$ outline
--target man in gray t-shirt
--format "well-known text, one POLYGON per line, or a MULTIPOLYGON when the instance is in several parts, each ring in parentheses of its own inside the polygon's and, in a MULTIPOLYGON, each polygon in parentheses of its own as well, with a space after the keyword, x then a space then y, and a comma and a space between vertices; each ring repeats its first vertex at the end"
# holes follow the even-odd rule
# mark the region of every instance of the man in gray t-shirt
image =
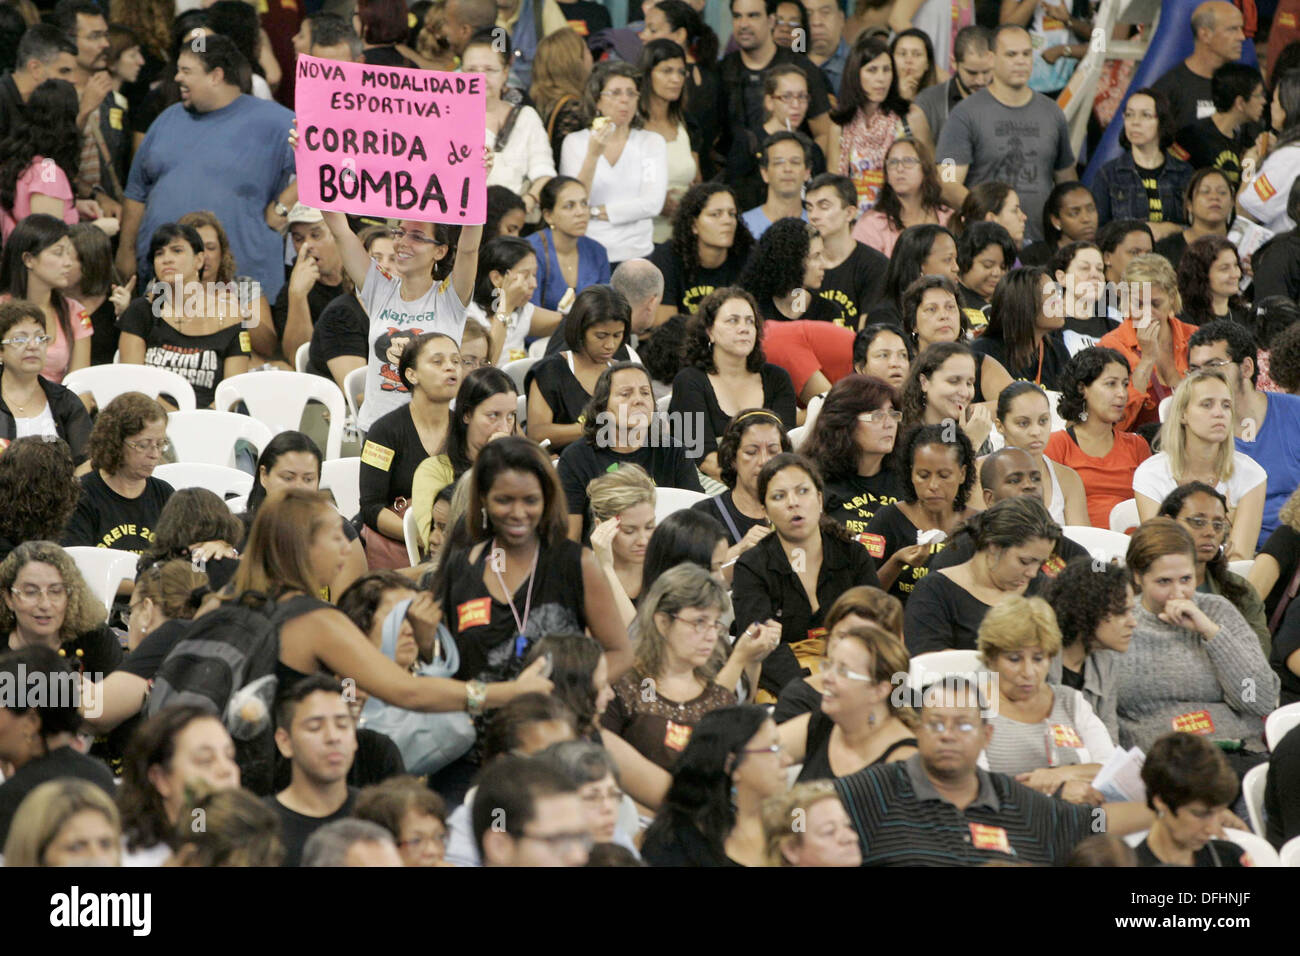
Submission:
POLYGON ((1069 141, 1069 130, 1063 112, 1055 102, 1027 87, 1033 59, 1029 33, 1020 27, 1005 23, 995 31, 993 80, 988 88, 974 93, 953 108, 937 143, 936 158, 940 165, 949 160, 954 168, 943 176, 945 200, 959 207, 970 187, 989 181, 1005 182, 1015 189, 1026 217, 1026 242, 1043 239, 1041 218, 1044 202, 1056 183, 1077 179, 1074 154, 1069 141))

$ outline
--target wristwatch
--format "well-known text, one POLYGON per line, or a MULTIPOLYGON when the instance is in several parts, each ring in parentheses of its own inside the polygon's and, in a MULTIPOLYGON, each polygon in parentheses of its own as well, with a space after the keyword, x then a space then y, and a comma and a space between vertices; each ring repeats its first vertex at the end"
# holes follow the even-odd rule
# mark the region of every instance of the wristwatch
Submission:
POLYGON ((273 210, 278 217, 285 218, 288 216, 290 210, 280 201, 276 200, 273 206, 273 210))

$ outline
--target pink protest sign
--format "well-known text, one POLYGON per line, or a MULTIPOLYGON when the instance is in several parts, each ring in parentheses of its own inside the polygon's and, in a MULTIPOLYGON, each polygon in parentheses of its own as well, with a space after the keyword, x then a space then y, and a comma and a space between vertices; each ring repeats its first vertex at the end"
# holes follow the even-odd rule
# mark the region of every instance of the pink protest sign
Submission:
POLYGON ((482 156, 485 139, 486 92, 483 76, 339 62, 299 54, 296 62, 297 170, 300 201, 312 207, 356 214, 417 221, 480 224, 486 219, 485 179, 482 156))

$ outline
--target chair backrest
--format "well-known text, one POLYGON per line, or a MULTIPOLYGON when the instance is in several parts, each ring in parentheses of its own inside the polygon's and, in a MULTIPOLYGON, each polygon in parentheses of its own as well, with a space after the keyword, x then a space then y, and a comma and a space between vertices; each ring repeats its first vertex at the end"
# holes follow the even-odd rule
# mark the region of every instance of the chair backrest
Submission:
POLYGON ((1254 565, 1254 559, 1248 560, 1238 560, 1229 562, 1229 570, 1234 573, 1244 578, 1248 577, 1254 565))
POLYGON ((329 414, 326 459, 340 457, 347 407, 344 397, 333 382, 316 375, 276 370, 245 373, 224 379, 216 388, 215 407, 225 412, 241 399, 247 406, 250 414, 264 423, 275 433, 301 429, 303 413, 308 401, 315 400, 324 404, 329 414))
POLYGON ((228 496, 249 495, 253 486, 253 476, 237 469, 215 464, 182 462, 160 465, 154 469, 154 476, 178 489, 196 487, 206 488, 224 499, 228 496))
POLYGON ((526 426, 527 420, 527 395, 519 395, 517 399, 516 420, 516 426, 522 432, 526 426))
POLYGON ((1250 824, 1255 833, 1265 836, 1264 811, 1264 799, 1268 768, 1268 763, 1256 765, 1246 772, 1242 780, 1242 790, 1248 813, 1250 824))
POLYGON ((351 420, 355 422, 359 407, 357 397, 364 393, 367 366, 363 365, 346 374, 344 381, 344 396, 351 420))
POLYGON ((409 507, 403 514, 403 533, 410 566, 415 568, 420 562, 420 556, 417 525, 416 527, 415 509, 409 507))
POLYGON ((172 444, 178 461, 189 463, 204 463, 234 467, 236 463, 236 442, 241 439, 253 444, 258 457, 274 437, 273 432, 262 422, 250 416, 204 409, 202 410, 170 412, 167 435, 172 444))
POLYGON ((226 499, 226 503, 230 511, 237 516, 242 514, 247 511, 249 498, 249 495, 242 495, 226 499))
POLYGON ((357 457, 347 457, 325 461, 321 468, 320 489, 331 491, 340 512, 350 520, 359 512, 359 499, 360 495, 359 482, 361 458, 357 457))
POLYGON ((1167 416, 1168 410, 1172 402, 1172 395, 1169 395, 1161 400, 1158 407, 1158 412, 1159 420, 1163 423, 1167 416))
POLYGON ((297 350, 295 356, 295 368, 298 373, 307 373, 309 358, 310 342, 305 342, 297 350))
POLYGON ((1265 737, 1267 745, 1270 751, 1274 750, 1285 736, 1300 723, 1300 701, 1279 707, 1268 715, 1265 721, 1265 737))
POLYGON ((96 547, 69 547, 64 549, 73 560, 95 597, 105 605, 106 611, 110 613, 118 588, 123 580, 135 580, 137 557, 135 553, 96 547))
POLYGON ((661 413, 667 413, 671 402, 672 396, 671 391, 667 394, 660 398, 656 402, 656 410, 661 413))
POLYGON ((1282 863, 1277 851, 1264 837, 1241 830, 1230 828, 1224 828, 1224 834, 1227 839, 1249 853, 1252 863, 1257 867, 1281 867, 1282 863))
POLYGON ((966 649, 956 649, 924 653, 912 657, 909 664, 909 682, 913 689, 922 689, 926 684, 950 674, 976 675, 985 670, 978 651, 966 649))
POLYGON ((708 498, 705 494, 688 490, 661 486, 656 488, 655 520, 657 525, 674 512, 692 507, 695 503, 708 498))
POLYGON ((528 347, 527 353, 530 358, 539 359, 544 358, 551 337, 547 336, 536 340, 528 347))
POLYGON ((1116 557, 1121 564, 1125 561, 1129 540, 1127 535, 1106 529, 1084 526, 1065 525, 1062 529, 1064 535, 1083 547, 1096 559, 1107 562, 1116 557))
POLYGON ((1130 498, 1115 505, 1112 509, 1109 516, 1109 526, 1111 531, 1127 535, 1130 529, 1140 525, 1140 519, 1135 499, 1130 498))
POLYGON ((135 391, 142 392, 154 398, 161 394, 169 395, 180 410, 191 411, 197 407, 193 388, 188 381, 175 372, 146 365, 124 364, 92 366, 69 373, 61 383, 77 395, 90 393, 101 410, 120 394, 135 391))
POLYGON ((509 375, 521 395, 525 393, 524 383, 528 371, 537 363, 538 359, 533 357, 527 357, 509 362, 502 367, 502 371, 509 375))
POLYGON ((1285 843, 1279 852, 1281 865, 1285 867, 1295 867, 1300 866, 1300 837, 1295 837, 1285 843))

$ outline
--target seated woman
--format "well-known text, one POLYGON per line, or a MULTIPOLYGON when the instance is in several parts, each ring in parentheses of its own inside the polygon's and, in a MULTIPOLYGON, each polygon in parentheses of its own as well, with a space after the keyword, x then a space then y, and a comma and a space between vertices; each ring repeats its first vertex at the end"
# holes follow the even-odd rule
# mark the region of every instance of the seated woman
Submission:
POLYGON ((914 655, 939 650, 976 648, 980 624, 988 610, 1016 596, 1024 596, 1040 577, 1042 564, 1051 556, 1060 537, 1060 530, 1037 499, 1023 495, 1001 501, 968 519, 967 526, 974 538, 975 554, 966 562, 930 573, 918 584, 905 607, 904 631, 907 648, 914 655))
POLYGON ((1045 457, 1044 453, 1051 431, 1051 416, 1047 397, 1039 386, 1031 382, 1019 381, 1011 384, 999 395, 994 422, 1004 441, 1004 446, 1022 449, 1030 455, 1042 475, 1043 502, 1055 522, 1060 525, 1085 525, 1089 523, 1086 494, 1082 481, 1074 470, 1045 457))
POLYGON ((1236 450, 1234 441, 1235 417, 1232 392, 1223 373, 1214 369, 1203 369, 1185 378, 1175 392, 1161 431, 1161 451, 1144 461, 1133 474, 1133 493, 1142 521, 1156 514, 1162 500, 1177 487, 1191 481, 1203 481, 1225 495, 1229 509, 1227 518, 1232 526, 1227 546, 1229 560, 1252 560, 1259 535, 1265 499, 1267 474, 1252 458, 1236 450))
MULTIPOLYGON (((202 282, 239 283, 244 289, 261 291, 251 276, 240 274, 224 226, 212 211, 200 210, 182 215, 176 222, 181 226, 193 226, 203 243, 204 249, 198 277, 202 282)), ((287 281, 282 293, 283 312, 273 317, 272 304, 264 294, 259 294, 251 304, 255 326, 250 332, 254 356, 258 350, 258 329, 265 329, 273 333, 267 344, 273 358, 281 348, 282 329, 286 328, 288 313, 287 281)), ((355 301, 353 284, 349 278, 341 275, 341 262, 334 258, 342 280, 336 285, 328 285, 321 281, 308 296, 310 321, 314 325, 328 302, 346 292, 355 301)), ((392 243, 391 234, 385 225, 382 230, 390 250, 392 243)), ((129 301, 113 304, 120 315, 129 301)), ((77 227, 73 227, 73 242, 77 243, 77 227)), ((99 346, 98 330, 92 348, 99 346)), ((117 339, 114 335, 112 348, 117 349, 117 339)), ((286 362, 282 366, 292 371, 292 366, 286 362)), ((250 355, 250 365, 255 363, 250 355)), ((319 270, 320 257, 316 261, 319 270)))
POLYGON ((727 491, 695 504, 692 508, 719 521, 725 529, 728 547, 726 562, 732 563, 771 532, 764 508, 758 496, 757 479, 763 465, 776 455, 793 450, 783 422, 774 412, 758 407, 741 410, 730 422, 718 440, 717 455, 720 477, 727 491))
POLYGON ((1192 243, 1182 258, 1177 271, 1179 287, 1183 303, 1181 319, 1190 325, 1201 326, 1220 319, 1230 319, 1244 326, 1250 325, 1250 310, 1242 297, 1240 285, 1243 273, 1240 256, 1234 243, 1225 237, 1214 235, 1200 237, 1192 243))
POLYGON ((939 173, 929 147, 922 141, 909 137, 902 137, 894 140, 885 152, 884 179, 873 207, 861 216, 851 232, 855 240, 890 256, 903 230, 912 226, 931 224, 947 227, 954 211, 942 201, 939 173))
POLYGON ((1104 725, 1112 742, 1119 739, 1115 669, 1117 656, 1127 652, 1136 626, 1134 593, 1125 570, 1117 565, 1097 565, 1091 558, 1081 556, 1070 561, 1058 575, 1046 583, 1040 594, 1054 610, 1061 637, 1061 652, 1052 658, 1047 677, 1048 682, 1078 690, 1104 725))
POLYGON ((629 742, 641 755, 666 770, 671 770, 691 738, 693 729, 705 714, 737 703, 735 689, 742 672, 755 673, 757 663, 775 647, 778 637, 775 625, 755 626, 730 649, 721 617, 731 606, 723 588, 705 569, 686 563, 661 573, 641 604, 633 629, 637 636, 636 654, 632 667, 612 684, 613 695, 602 718, 602 727, 629 742))
POLYGON ((916 740, 912 732, 913 712, 898 705, 893 677, 908 670, 908 654, 898 637, 871 623, 843 624, 827 644, 827 655, 820 674, 823 688, 820 708, 781 723, 779 730, 782 747, 792 763, 803 764, 797 779, 802 782, 848 776, 871 765, 904 760, 916 753, 916 740))
POLYGON ((939 424, 923 424, 905 433, 900 446, 896 448, 895 463, 902 486, 901 499, 876 511, 862 539, 870 555, 879 562, 879 585, 904 603, 928 571, 925 565, 931 555, 942 549, 957 526, 974 512, 968 508, 969 495, 976 482, 974 454, 964 432, 939 424))
POLYGON ((861 534, 881 507, 896 502, 902 493, 902 485, 892 458, 902 416, 894 389, 880 379, 854 374, 838 381, 827 395, 817 419, 801 450, 809 460, 819 463, 826 485, 826 513, 853 535, 861 534))
POLYGON ((786 791, 788 759, 782 752, 777 726, 762 706, 728 706, 703 716, 673 766, 673 779, 663 806, 645 834, 641 855, 650 866, 764 866, 766 850, 761 810, 763 801, 786 791))
MULTIPOLYGON (((239 548, 242 552, 248 533, 261 507, 279 500, 291 489, 314 491, 318 489, 323 456, 314 441, 302 432, 286 431, 278 434, 262 451, 257 464, 253 488, 248 498, 247 510, 241 517, 247 531, 239 548)), ((366 554, 350 516, 345 515, 341 527, 348 544, 347 555, 341 568, 327 578, 324 596, 340 596, 354 580, 367 571, 366 554)))
POLYGON ((1237 843, 1212 838, 1221 828, 1220 819, 1240 791, 1239 781, 1222 752, 1210 741, 1194 733, 1166 733, 1149 747, 1141 772, 1147 795, 1147 804, 1157 815, 1146 837, 1135 849, 1139 866, 1239 867, 1253 865, 1248 854, 1237 843))
POLYGON ((987 181, 971 187, 953 222, 953 232, 958 235, 976 222, 987 221, 995 222, 1003 226, 1011 237, 1018 254, 1024 242, 1027 217, 1021 207, 1018 195, 1009 184, 998 181, 987 181))
POLYGON ((1204 482, 1192 481, 1174 488, 1160 503, 1159 514, 1177 520, 1191 535, 1196 543, 1196 583, 1198 592, 1220 595, 1228 599, 1245 619, 1258 636, 1265 655, 1270 653, 1271 639, 1263 602, 1247 580, 1231 571, 1225 547, 1232 525, 1228 515, 1227 501, 1221 492, 1204 482))
POLYGON ((538 361, 525 376, 525 392, 528 397, 526 422, 528 437, 538 442, 549 441, 552 451, 558 452, 583 436, 584 428, 581 418, 599 379, 630 334, 630 308, 625 298, 610 286, 598 285, 583 290, 577 297, 562 326, 565 350, 538 361))
POLYGON ((902 390, 912 358, 909 344, 901 327, 884 323, 874 323, 859 329, 854 342, 854 372, 861 375, 873 376, 885 382, 897 391, 902 390))
MULTIPOLYGON (((860 628, 869 625, 877 626, 901 642, 903 633, 903 606, 898 600, 876 587, 856 585, 837 597, 824 618, 823 655, 848 628, 860 628)), ((815 661, 815 672, 808 676, 797 677, 782 688, 773 712, 774 719, 780 724, 804 714, 819 710, 822 706, 825 675, 821 662, 815 661)))
POLYGON ((121 865, 122 843, 119 815, 111 793, 88 781, 72 778, 60 778, 40 784, 19 805, 7 840, 2 846, 6 867, 113 867, 121 865))
POLYGON ((1096 203, 1098 225, 1103 226, 1114 220, 1131 219, 1147 222, 1157 240, 1181 230, 1186 219, 1183 206, 1184 191, 1193 173, 1193 167, 1171 152, 1177 133, 1173 111, 1167 97, 1157 89, 1145 87, 1129 94, 1124 106, 1122 129, 1119 136, 1120 154, 1100 166, 1091 187, 1096 203))
MULTIPOLYGON (((890 265, 886 273, 884 297, 871 310, 869 321, 897 324, 908 328, 902 320, 904 292, 919 278, 932 275, 946 277, 955 285, 959 280, 955 237, 947 228, 932 224, 910 226, 900 234, 890 259, 890 265)), ((962 332, 968 331, 963 324, 962 332)))
POLYGON ((1106 271, 1101 248, 1090 241, 1070 242, 1059 249, 1049 262, 1048 271, 1060 286, 1065 320, 1062 336, 1068 353, 1073 356, 1083 349, 1097 344, 1106 335, 1118 326, 1118 321, 1107 313, 1109 295, 1105 294, 1106 271))
POLYGON ((266 803, 246 789, 217 790, 204 793, 201 788, 186 804, 179 815, 183 822, 176 832, 176 851, 167 865, 177 867, 211 868, 216 867, 280 867, 285 853, 280 837, 281 828, 278 816, 266 803), (195 819, 198 810, 202 812, 206 828, 195 830, 186 823, 195 819))
POLYGON ((978 334, 988 323, 991 307, 990 303, 1001 278, 1012 269, 1017 259, 1017 248, 1009 233, 1000 224, 993 222, 976 222, 964 229, 957 237, 957 261, 959 273, 959 303, 971 329, 978 334))
POLYGON ((1020 250, 1021 265, 1045 266, 1059 249, 1070 242, 1095 240, 1098 223, 1096 202, 1088 187, 1077 181, 1066 181, 1055 185, 1044 202, 1042 213, 1042 232, 1045 238, 1020 250))
POLYGON ((781 454, 770 460, 759 473, 758 491, 775 531, 740 557, 732 583, 738 633, 743 633, 752 622, 779 618, 782 645, 763 664, 761 687, 775 697, 785 685, 802 674, 801 656, 819 660, 825 651, 822 641, 825 615, 835 597, 854 585, 877 585, 875 564, 868 552, 851 539, 841 526, 824 515, 824 486, 817 467, 799 454, 781 454))
POLYGON ((1193 172, 1183 195, 1183 204, 1187 214, 1186 221, 1191 224, 1185 228, 1179 223, 1179 229, 1155 242, 1154 253, 1163 256, 1173 268, 1177 269, 1188 247, 1199 238, 1209 235, 1226 236, 1229 222, 1235 213, 1233 199, 1236 189, 1222 169, 1207 167, 1193 172))
POLYGON ((557 467, 567 502, 569 535, 574 540, 584 539, 591 532, 587 518, 586 489, 592 479, 616 466, 628 463, 640 465, 659 487, 674 487, 702 493, 697 471, 679 444, 665 441, 660 426, 651 424, 655 410, 650 376, 643 367, 633 362, 619 362, 606 369, 597 380, 592 398, 583 414, 582 437, 568 446, 562 453, 557 467))
POLYGON ((360 463, 360 498, 368 567, 375 570, 405 567, 410 563, 404 544, 403 515, 411 499, 414 473, 420 464, 443 450, 449 433, 450 403, 457 393, 462 371, 460 353, 455 339, 440 333, 426 333, 414 339, 402 352, 397 373, 410 394, 410 401, 376 419, 366 436, 360 463))
MULTIPOLYGON (((47 780, 70 777, 89 782, 110 795, 114 792, 114 777, 102 761, 86 755, 73 745, 81 722, 81 713, 74 699, 45 700, 43 705, 31 704, 24 695, 6 695, 0 703, 0 720, 13 729, 0 738, 0 758, 13 770, 0 785, 0 843, 9 837, 14 816, 27 795, 47 780)), ((10 687, 30 687, 29 681, 44 677, 49 686, 64 686, 70 670, 68 661, 42 642, 0 655, 0 675, 10 687)), ((49 598, 38 595, 35 601, 20 598, 25 608, 45 605, 48 614, 49 598)), ((0 580, 13 579, 4 573, 13 557, 0 566, 0 580)), ((0 620, 0 625, 9 631, 14 624, 0 620)), ((6 609, 2 616, 12 618, 13 612, 6 609)), ((11 599, 6 588, 6 604, 11 599)))
POLYGON ((466 314, 490 334, 493 317, 505 326, 505 340, 493 343, 492 347, 500 349, 499 353, 488 355, 489 362, 500 366, 527 357, 526 342, 529 338, 549 336, 560 324, 562 317, 558 312, 536 306, 532 300, 537 288, 538 261, 533 247, 529 242, 514 236, 499 236, 487 241, 481 251, 473 297, 466 314))
POLYGON ((42 311, 30 302, 18 299, 0 303, 0 402, 0 439, 6 444, 28 436, 38 436, 47 441, 62 439, 72 451, 75 465, 80 466, 86 461, 92 423, 85 407, 76 394, 42 375, 50 341, 42 311))
POLYGON ((73 461, 67 444, 60 439, 30 438, 16 439, 0 456, 0 500, 11 502, 11 506, 0 511, 0 561, 24 541, 58 539, 75 508, 82 488, 74 475, 73 461))
POLYGON ((215 493, 201 487, 185 487, 174 492, 160 514, 153 543, 136 565, 140 569, 174 559, 182 559, 207 576, 213 590, 220 590, 228 582, 238 564, 237 546, 242 542, 245 530, 242 522, 215 493))
POLYGON ((727 559, 728 550, 726 533, 721 522, 706 512, 694 509, 683 509, 670 514, 656 527, 648 545, 645 557, 641 590, 643 594, 648 594, 658 577, 670 569, 684 563, 693 564, 707 571, 724 587, 731 581, 735 563, 727 559))
POLYGON ((834 786, 826 779, 796 785, 784 794, 767 800, 763 805, 764 830, 767 840, 767 865, 798 867, 858 867, 862 860, 860 839, 834 786), (791 821, 797 818, 805 820, 807 826, 796 831, 791 826, 791 821))
POLYGON ((994 731, 984 750, 988 770, 1013 776, 1030 788, 1071 802, 1092 803, 1091 781, 1116 749, 1106 727, 1080 691, 1049 683, 1047 679, 1052 660, 1059 652, 1063 641, 1052 609, 1044 599, 1015 596, 990 609, 979 626, 978 649, 983 666, 997 676, 997 708, 990 720, 994 731))
MULTIPOLYGON (((698 469, 716 479, 720 476, 717 449, 719 440, 731 419, 744 408, 759 407, 774 411, 788 430, 796 425, 796 398, 788 371, 766 360, 764 348, 764 322, 754 298, 741 287, 725 287, 710 294, 687 322, 682 370, 675 376, 668 413, 679 416, 678 421, 702 428, 703 433, 694 437, 702 458, 696 462, 698 469)), ((684 442, 688 436, 684 427, 679 436, 684 442)))
POLYGON ((988 437, 992 429, 992 410, 984 403, 975 404, 979 378, 979 358, 962 342, 946 342, 927 347, 914 361, 900 396, 902 416, 901 426, 904 432, 923 424, 957 423, 973 447, 985 454, 992 450, 988 437))
POLYGON ((630 625, 636 613, 634 603, 641 594, 646 550, 655 527, 655 486, 643 469, 636 465, 625 465, 592 479, 587 488, 592 520, 591 545, 597 561, 609 584, 625 625, 630 625))
POLYGON ((1022 267, 1011 270, 1000 280, 994 293, 988 324, 983 334, 974 340, 972 347, 975 353, 995 358, 1013 379, 1031 381, 1049 389, 1055 389, 1069 356, 1060 332, 1064 325, 1063 303, 1056 286, 1043 269, 1036 267, 1022 267))
POLYGON ((205 288, 198 285, 204 252, 203 241, 193 227, 167 223, 156 228, 150 240, 148 259, 156 280, 150 294, 135 298, 118 319, 120 352, 122 364, 143 364, 177 372, 193 386, 197 408, 212 408, 216 387, 226 378, 249 371, 249 337, 242 327, 243 313, 238 297, 208 288, 203 296, 189 294, 189 288, 205 288))
POLYGON ((1061 377, 1058 413, 1067 424, 1065 429, 1051 434, 1043 453, 1046 458, 1072 468, 1083 482, 1090 522, 1094 527, 1109 528, 1109 515, 1114 506, 1133 497, 1132 478, 1139 464, 1151 456, 1150 445, 1139 436, 1117 427, 1124 417, 1130 370, 1127 360, 1118 352, 1109 348, 1089 347, 1072 356, 1061 377))
POLYGON ((93 329, 89 365, 111 364, 117 348, 116 312, 112 294, 122 288, 115 282, 119 278, 114 265, 112 240, 90 223, 79 223, 70 227, 69 236, 75 255, 66 290, 67 298, 81 303, 90 320, 93 329))
POLYGON ((675 219, 671 241, 658 244, 650 258, 663 274, 664 288, 661 302, 656 311, 655 325, 660 325, 676 314, 693 314, 703 300, 716 289, 736 285, 754 244, 754 239, 739 214, 737 200, 730 186, 721 182, 707 182, 693 185, 681 199, 675 219))
POLYGON ((445 862, 447 835, 447 807, 442 797, 427 786, 423 779, 405 776, 392 778, 366 788, 359 793, 352 814, 355 818, 375 823, 389 831, 397 845, 404 865, 408 867, 431 867, 452 865, 445 862))
POLYGON ((1271 669, 1250 626, 1226 598, 1195 591, 1196 546, 1190 534, 1174 520, 1156 516, 1140 526, 1132 535, 1125 562, 1140 601, 1135 632, 1129 651, 1117 660, 1116 674, 1121 746, 1148 749, 1171 729, 1211 735, 1216 738, 1259 738, 1264 717, 1277 706, 1279 678, 1271 669))
POLYGON ((454 401, 455 413, 450 416, 443 450, 423 460, 415 470, 411 480, 411 507, 415 512, 416 531, 422 548, 428 548, 434 500, 442 488, 450 486, 470 469, 484 446, 498 437, 515 434, 518 398, 513 380, 498 368, 488 366, 470 371, 462 379, 454 401))
POLYGON ((122 818, 126 866, 161 866, 177 847, 177 825, 196 788, 209 792, 239 789, 241 777, 233 740, 218 716, 198 706, 180 705, 166 708, 139 725, 128 746, 118 797, 122 818))
POLYGON ((587 189, 579 180, 568 176, 557 176, 548 181, 541 189, 539 201, 544 227, 526 238, 533 248, 538 263, 537 283, 530 300, 537 307, 558 311, 570 290, 575 294, 591 285, 608 284, 611 274, 609 260, 604 247, 587 235, 590 218, 587 189))

